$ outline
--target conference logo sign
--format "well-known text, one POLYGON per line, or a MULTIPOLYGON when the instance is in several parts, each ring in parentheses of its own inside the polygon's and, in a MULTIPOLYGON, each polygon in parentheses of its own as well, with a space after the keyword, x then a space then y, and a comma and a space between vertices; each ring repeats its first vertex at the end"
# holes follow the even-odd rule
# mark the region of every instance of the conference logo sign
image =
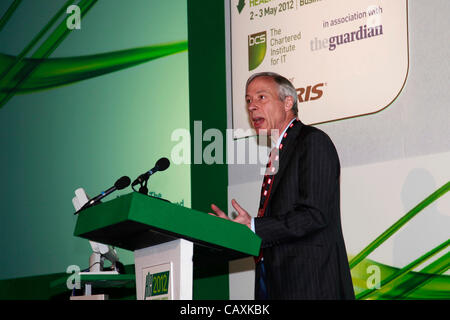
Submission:
POLYGON ((253 70, 259 66, 263 61, 265 57, 267 48, 267 36, 266 31, 256 33, 248 36, 248 49, 249 67, 249 71, 253 70))
POLYGON ((164 300, 169 299, 170 272, 171 271, 166 271, 153 274, 149 272, 145 275, 145 285, 144 300, 164 300))
MULTIPOLYGON (((139 286, 138 291, 140 291, 138 295, 138 299, 149 300, 173 300, 173 292, 172 277, 173 271, 172 262, 158 265, 155 265, 142 268, 140 274, 139 286)), ((145 261, 141 261, 140 264, 146 263, 145 261)))

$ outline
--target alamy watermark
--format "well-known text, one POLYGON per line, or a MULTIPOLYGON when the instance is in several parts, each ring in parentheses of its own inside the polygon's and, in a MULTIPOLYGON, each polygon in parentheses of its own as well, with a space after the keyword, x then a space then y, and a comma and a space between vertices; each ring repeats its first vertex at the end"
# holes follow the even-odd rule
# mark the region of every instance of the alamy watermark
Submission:
POLYGON ((366 285, 368 289, 380 289, 381 283, 381 270, 379 266, 375 265, 369 265, 366 269, 367 274, 369 274, 368 278, 366 280, 366 285))
MULTIPOLYGON (((213 128, 209 128, 203 132, 202 121, 194 121, 193 138, 189 130, 181 128, 174 130, 171 135, 171 141, 176 143, 171 150, 170 156, 172 164, 205 164, 209 165, 218 164, 241 164, 260 165, 264 168, 269 159, 269 154, 268 150, 272 149, 271 157, 275 160, 272 161, 271 174, 275 174, 278 169, 278 149, 272 147, 273 143, 271 140, 267 130, 260 130, 257 136, 253 129, 226 129, 225 138, 223 133, 219 129, 213 128), (244 139, 234 140, 233 134, 252 137, 249 139, 244 139), (191 149, 194 154, 191 156, 191 149), (225 142, 227 145, 224 149, 225 142)), ((271 130, 271 137, 278 137, 278 130, 271 130)), ((260 173, 265 173, 265 169, 260 173)))
POLYGON ((70 290, 77 289, 81 289, 80 266, 76 265, 71 265, 67 267, 66 272, 66 273, 71 275, 66 279, 66 287, 70 290))
POLYGON ((67 17, 66 21, 66 25, 69 30, 73 30, 75 29, 80 30, 81 28, 81 11, 79 6, 75 5, 71 5, 67 7, 66 12, 67 14, 71 14, 67 17))

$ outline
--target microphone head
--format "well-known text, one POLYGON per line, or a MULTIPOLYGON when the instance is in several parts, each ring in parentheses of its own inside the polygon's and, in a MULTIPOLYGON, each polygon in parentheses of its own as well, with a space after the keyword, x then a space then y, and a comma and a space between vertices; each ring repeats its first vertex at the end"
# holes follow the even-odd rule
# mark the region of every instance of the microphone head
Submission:
POLYGON ((164 158, 161 158, 156 162, 155 167, 157 170, 158 171, 163 171, 167 169, 170 165, 170 161, 167 158, 163 157, 164 158))
POLYGON ((127 176, 123 176, 117 180, 114 185, 114 187, 118 190, 124 189, 125 188, 129 186, 131 182, 130 178, 127 176))

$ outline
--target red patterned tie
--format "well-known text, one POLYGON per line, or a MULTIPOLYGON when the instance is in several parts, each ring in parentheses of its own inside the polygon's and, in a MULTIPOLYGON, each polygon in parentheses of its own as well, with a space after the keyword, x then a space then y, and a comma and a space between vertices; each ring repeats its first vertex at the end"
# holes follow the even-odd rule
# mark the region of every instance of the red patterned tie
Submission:
MULTIPOLYGON (((273 148, 269 156, 269 160, 266 169, 261 190, 260 204, 257 216, 259 218, 264 216, 273 184, 274 179, 279 163, 279 153, 283 148, 283 143, 287 136, 289 131, 297 122, 297 120, 294 120, 284 134, 280 144, 278 148, 273 148)), ((259 257, 255 258, 255 263, 261 262, 262 256, 262 249, 260 249, 259 257)))
MULTIPOLYGON (((268 203, 268 201, 273 184, 274 178, 274 173, 279 160, 278 151, 275 147, 271 152, 269 156, 269 160, 266 166, 266 171, 264 176, 263 183, 261 188, 261 192, 260 203, 257 217, 263 217, 268 203)), ((260 262, 262 258, 262 250, 261 248, 259 255, 255 260, 255 264, 256 263, 260 262)))

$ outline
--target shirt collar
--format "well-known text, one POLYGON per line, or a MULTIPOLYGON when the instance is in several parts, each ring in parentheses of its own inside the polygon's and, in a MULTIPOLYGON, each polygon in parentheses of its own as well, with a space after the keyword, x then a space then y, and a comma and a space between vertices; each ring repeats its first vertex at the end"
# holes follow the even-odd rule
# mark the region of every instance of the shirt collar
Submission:
POLYGON ((278 140, 275 146, 277 148, 279 148, 280 145, 284 135, 287 130, 292 122, 297 119, 295 118, 295 116, 287 125, 283 131, 279 136, 278 140))

